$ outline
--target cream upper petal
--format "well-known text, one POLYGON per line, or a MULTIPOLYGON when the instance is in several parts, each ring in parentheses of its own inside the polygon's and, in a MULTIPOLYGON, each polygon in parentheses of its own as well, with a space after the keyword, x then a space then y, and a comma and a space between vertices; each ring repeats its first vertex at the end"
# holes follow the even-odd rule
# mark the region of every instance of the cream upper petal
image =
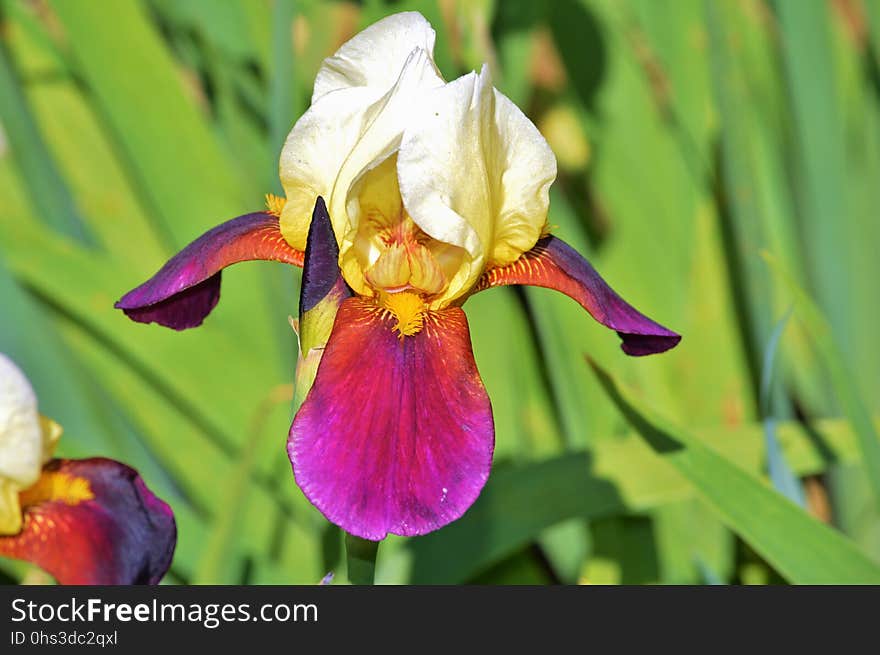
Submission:
POLYGON ((384 69, 381 76, 374 76, 372 86, 342 86, 320 96, 294 126, 287 138, 280 157, 280 177, 287 200, 281 214, 281 230, 288 242, 295 248, 304 249, 310 220, 316 197, 320 195, 325 198, 337 238, 342 246, 342 239, 357 224, 349 221, 345 205, 345 197, 352 184, 368 170, 376 166, 396 150, 409 113, 423 91, 441 86, 443 82, 428 51, 420 47, 410 48, 403 60, 391 62, 383 60, 378 63, 396 66, 390 83, 390 71, 384 69))
POLYGON ((464 248, 471 257, 470 265, 463 268, 450 285, 447 301, 467 292, 488 265, 512 261, 535 244, 545 224, 549 205, 549 187, 556 175, 555 157, 536 127, 505 97, 492 87, 488 68, 484 66, 480 74, 468 74, 428 94, 405 131, 398 157, 398 175, 403 203, 415 223, 432 238, 464 248))
POLYGON ((491 86, 485 86, 476 74, 471 73, 451 82, 427 96, 419 114, 408 124, 398 155, 398 177, 403 203, 415 223, 432 238, 461 247, 470 255, 470 262, 450 281, 449 295, 456 295, 478 276, 486 256, 491 233, 491 196, 484 152, 491 113, 491 86))
POLYGON ((15 481, 22 486, 32 484, 38 477, 43 461, 43 451, 42 436, 36 397, 30 384, 19 368, 5 355, 0 354, 0 476, 15 481))
MULTIPOLYGON (((412 51, 417 48, 424 50, 432 57, 436 34, 426 19, 418 12, 403 12, 386 17, 366 28, 340 47, 335 54, 324 61, 317 75, 312 96, 312 103, 327 94, 339 89, 355 87, 366 87, 387 90, 396 83, 401 69, 412 51)), ((436 69, 431 58, 431 65, 436 69)))
MULTIPOLYGON (((329 198, 341 167, 374 116, 377 104, 382 101, 385 91, 367 88, 340 89, 320 99, 297 121, 287 138, 280 156, 279 175, 287 200, 281 214, 281 229, 287 241, 294 247, 304 251, 308 229, 317 196, 329 198)), ((338 235, 345 232, 347 226, 333 222, 338 235)), ((330 215, 335 219, 341 220, 345 217, 330 215)))
POLYGON ((551 147, 536 127, 511 100, 494 88, 494 126, 496 131, 496 146, 492 151, 494 159, 490 166, 501 172, 499 181, 494 175, 493 202, 496 209, 494 232, 488 266, 502 266, 511 263, 535 245, 545 227, 549 210, 549 189, 557 175, 557 162, 551 147))
POLYGON ((340 241, 340 259, 345 279, 360 293, 366 293, 365 283, 354 267, 348 252, 355 241, 360 220, 360 210, 357 197, 359 184, 366 174, 380 165, 398 150, 408 118, 422 101, 424 94, 443 85, 443 80, 437 74, 429 53, 417 47, 411 52, 404 65, 395 84, 375 106, 370 122, 340 168, 327 206, 331 216, 343 217, 348 229, 344 232, 337 232, 337 237, 340 241))
POLYGON ((44 459, 43 434, 37 409, 37 401, 32 387, 20 369, 7 357, 0 353, 0 534, 8 534, 17 531, 21 518, 21 513, 18 501, 18 491, 33 484, 39 477, 44 459))

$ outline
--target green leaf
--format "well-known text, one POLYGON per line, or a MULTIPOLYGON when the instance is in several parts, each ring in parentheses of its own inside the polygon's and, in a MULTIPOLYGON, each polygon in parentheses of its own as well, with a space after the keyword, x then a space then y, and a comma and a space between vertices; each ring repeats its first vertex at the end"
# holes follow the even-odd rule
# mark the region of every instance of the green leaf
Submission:
POLYGON ((875 501, 880 507, 880 435, 873 424, 870 414, 860 394, 843 353, 839 345, 837 335, 833 332, 830 324, 821 311, 812 300, 781 267, 772 256, 768 254, 764 257, 778 276, 786 282, 794 299, 797 315, 804 323, 829 373, 832 387, 845 415, 850 421, 856 434, 864 465, 874 494, 875 501))
POLYGON ((352 585, 373 585, 376 561, 380 542, 370 541, 345 533, 345 543, 348 577, 352 585))
POLYGON ((776 419, 773 415, 772 408, 772 398, 774 363, 782 334, 791 316, 792 310, 789 310, 783 318, 777 323, 765 348, 761 376, 760 394, 767 447, 769 476, 775 488, 793 502, 805 508, 806 502, 802 486, 785 460, 775 434, 775 427, 776 419))
POLYGON ((709 31, 712 39, 711 57, 716 100, 721 118, 721 180, 725 194, 724 203, 730 216, 725 220, 726 253, 732 273, 733 290, 741 318, 743 334, 749 359, 755 406, 759 403, 758 393, 762 347, 771 333, 770 289, 758 255, 765 242, 756 175, 753 150, 752 123, 747 108, 749 90, 745 73, 733 58, 733 42, 739 35, 736 30, 738 9, 731 3, 715 3, 706 2, 709 31))
MULTIPOLYGON (((90 90, 90 96, 118 142, 122 156, 136 182, 141 202, 150 209, 156 228, 174 248, 180 248, 214 226, 237 215, 260 208, 264 189, 248 188, 212 132, 206 114, 195 102, 202 89, 190 87, 141 4, 134 0, 122 0, 104 5, 85 3, 51 2, 63 27, 73 63, 90 90), (113 29, 94 30, 95 23, 111 24, 113 29), (149 100, 150 111, 142 110, 145 99, 149 100)), ((277 343, 268 322, 253 319, 269 315, 260 267, 250 267, 225 281, 226 306, 234 305, 238 310, 219 319, 241 339, 247 338, 263 362, 275 364, 269 344, 277 343), (247 288, 247 293, 229 294, 234 287, 247 288)), ((284 313, 276 319, 283 324, 284 313)), ((164 262, 156 261, 156 269, 164 262)))
POLYGON ((584 453, 561 457, 523 468, 495 471, 479 499, 463 518, 440 531, 408 542, 413 555, 411 579, 412 584, 445 584, 463 581, 506 556, 543 530, 565 519, 604 511, 609 513, 620 508, 622 503, 613 486, 605 480, 589 475, 589 459, 584 453))
POLYGON ((275 192, 280 192, 280 183, 278 179, 277 162, 280 151, 286 137, 294 122, 304 112, 302 88, 296 75, 293 35, 293 26, 298 14, 295 0, 278 0, 274 3, 272 18, 272 50, 269 91, 269 137, 273 157, 268 168, 275 192))
POLYGON ((3 315, 0 319, 0 351, 14 360, 27 376, 36 392, 41 412, 57 421, 65 427, 70 436, 61 442, 62 449, 73 438, 78 445, 71 453, 78 451, 79 455, 99 453, 108 449, 111 439, 106 430, 106 426, 95 413, 82 388, 83 374, 75 365, 70 353, 55 333, 47 312, 30 298, 11 276, 0 253, 0 304, 3 308, 3 315))
MULTIPOLYGON (((851 268, 852 259, 851 244, 857 242, 858 228, 851 222, 846 180, 847 164, 831 34, 830 8, 826 3, 783 0, 775 4, 779 19, 782 58, 790 100, 790 118, 795 140, 794 172, 806 248, 811 270, 811 287, 839 336, 847 344, 852 343, 854 310, 851 288, 859 273, 851 268)), ((845 355, 854 361, 856 354, 846 345, 845 355)))
MULTIPOLYGON (((464 517, 439 532, 407 542, 412 583, 461 583, 516 550, 550 526, 572 518, 593 519, 648 510, 693 498, 696 490, 693 484, 638 437, 630 436, 625 438, 599 440, 591 454, 582 452, 514 467, 496 467, 482 495, 464 517)), ((852 462, 858 456, 853 434, 844 421, 832 420, 817 423, 814 434, 808 433, 796 422, 782 422, 777 427, 778 439, 791 466, 800 475, 816 474, 834 462, 852 462)), ((762 425, 755 423, 734 429, 718 428, 700 430, 700 439, 736 465, 757 475, 764 473, 766 459, 762 425)), ((406 581, 406 576, 392 579, 397 582, 406 581)))
POLYGON ((789 501, 776 494, 757 478, 730 462, 684 430, 670 426, 652 414, 638 407, 635 401, 619 387, 607 373, 594 366, 596 374, 611 399, 634 429, 659 453, 693 484, 698 493, 717 513, 724 522, 789 581, 798 584, 880 584, 880 565, 870 560, 845 536, 817 520, 789 501))
POLYGON ((67 187, 58 170, 35 123, 33 116, 18 80, 5 41, 0 38, 0 118, 5 126, 12 150, 29 191, 29 196, 35 208, 45 221, 60 232, 86 243, 89 237, 67 187))

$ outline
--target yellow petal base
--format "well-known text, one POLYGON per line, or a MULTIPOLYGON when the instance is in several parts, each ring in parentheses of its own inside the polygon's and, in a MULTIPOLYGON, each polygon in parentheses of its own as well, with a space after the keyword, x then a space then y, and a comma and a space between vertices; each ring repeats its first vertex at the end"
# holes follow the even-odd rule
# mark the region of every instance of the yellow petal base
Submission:
POLYGON ((11 481, 0 478, 0 536, 17 534, 21 530, 22 524, 22 516, 19 501, 18 486, 11 481))
POLYGON ((69 505, 75 505, 94 498, 89 482, 85 478, 77 477, 61 472, 44 470, 37 482, 20 493, 21 506, 26 507, 49 501, 63 502, 69 505))

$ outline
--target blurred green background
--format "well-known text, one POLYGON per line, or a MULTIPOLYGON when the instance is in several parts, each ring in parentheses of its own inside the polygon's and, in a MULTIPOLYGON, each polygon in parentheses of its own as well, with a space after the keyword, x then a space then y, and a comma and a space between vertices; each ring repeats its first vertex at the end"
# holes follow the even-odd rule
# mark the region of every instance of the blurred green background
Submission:
MULTIPOLYGON (((380 547, 376 581, 426 583, 699 583, 876 582, 880 577, 880 449, 876 418, 880 412, 880 256, 880 0, 631 0, 322 2, 310 0, 0 0, 0 349, 18 362, 34 382, 43 412, 63 424, 62 456, 110 456, 135 466, 176 512, 180 539, 168 583, 317 583, 327 571, 345 572, 341 536, 305 500, 294 484, 284 446, 290 420, 295 341, 286 316, 296 313, 299 271, 280 265, 249 263, 226 272, 222 302, 201 329, 180 333, 130 322, 111 304, 196 236, 228 218, 260 208, 265 192, 280 192, 276 163, 285 135, 306 107, 319 62, 359 29, 391 12, 419 9, 438 31, 436 61, 448 80, 489 61, 497 85, 533 118, 558 154, 560 175, 552 190, 551 223, 636 307, 685 336, 677 350, 645 359, 626 358, 613 337, 564 296, 540 289, 497 289, 467 302, 478 364, 494 405, 497 437, 496 463, 483 496, 462 520, 425 538, 388 540, 380 547), (586 353, 608 374, 590 368, 586 353)), ((29 566, 0 558, 0 577, 9 582, 34 578, 29 566)))

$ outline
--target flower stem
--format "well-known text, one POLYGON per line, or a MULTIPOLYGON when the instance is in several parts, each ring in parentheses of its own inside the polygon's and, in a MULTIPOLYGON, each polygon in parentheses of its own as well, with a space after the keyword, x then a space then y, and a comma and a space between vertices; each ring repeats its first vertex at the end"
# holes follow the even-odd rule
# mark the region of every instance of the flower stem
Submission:
POLYGON ((346 533, 345 538, 346 555, 349 581, 354 585, 374 585, 375 564, 378 550, 379 542, 371 541, 346 533))

